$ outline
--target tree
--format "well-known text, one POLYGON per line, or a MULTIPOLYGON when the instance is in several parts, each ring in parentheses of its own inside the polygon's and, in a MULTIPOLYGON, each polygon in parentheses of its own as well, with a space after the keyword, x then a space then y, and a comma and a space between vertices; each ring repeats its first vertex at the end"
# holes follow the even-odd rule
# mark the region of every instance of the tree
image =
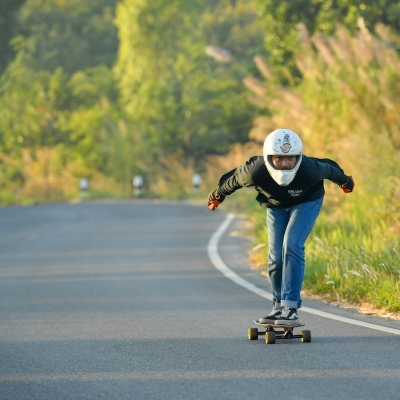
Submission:
POLYGON ((114 63, 118 47, 117 31, 113 21, 117 0, 71 0, 67 1, 59 0, 30 0, 22 7, 19 17, 19 30, 20 36, 16 42, 17 48, 22 48, 31 54, 31 66, 37 70, 44 70, 53 71, 61 66, 65 72, 70 75, 77 71, 103 64, 111 68, 114 63))
POLYGON ((116 71, 120 84, 122 105, 137 125, 147 148, 155 160, 174 154, 183 160, 194 159, 197 165, 208 154, 227 153, 230 143, 247 141, 247 133, 251 124, 252 108, 247 102, 241 80, 248 72, 252 55, 259 50, 262 34, 255 24, 255 7, 246 7, 244 1, 224 1, 204 3, 180 0, 147 2, 143 0, 125 0, 118 5, 116 22, 119 29, 120 45, 116 71), (232 63, 221 63, 207 56, 205 49, 208 45, 227 46, 234 57, 232 63))
POLYGON ((0 73, 4 71, 9 62, 11 62, 15 54, 13 49, 10 43, 11 39, 17 34, 17 26, 16 22, 17 18, 17 13, 20 8, 26 0, 3 0, 0 4, 0 73))

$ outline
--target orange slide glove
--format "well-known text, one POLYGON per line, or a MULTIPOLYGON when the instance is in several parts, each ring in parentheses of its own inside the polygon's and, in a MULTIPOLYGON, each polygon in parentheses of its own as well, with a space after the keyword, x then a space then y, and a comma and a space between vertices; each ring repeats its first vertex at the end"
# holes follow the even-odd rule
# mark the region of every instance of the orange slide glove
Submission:
POLYGON ((224 201, 225 197, 217 192, 217 190, 212 190, 208 196, 208 206, 210 210, 214 210, 224 201))
POLYGON ((353 191, 355 186, 354 180, 352 176, 348 176, 347 179, 346 183, 340 185, 341 188, 344 193, 349 193, 353 191))

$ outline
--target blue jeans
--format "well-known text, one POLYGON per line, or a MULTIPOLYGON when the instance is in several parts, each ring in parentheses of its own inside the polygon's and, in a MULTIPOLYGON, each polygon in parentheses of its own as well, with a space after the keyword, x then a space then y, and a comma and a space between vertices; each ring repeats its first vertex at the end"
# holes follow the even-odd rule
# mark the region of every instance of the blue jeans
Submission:
POLYGON ((317 200, 300 204, 289 208, 267 208, 267 215, 268 237, 269 252, 268 259, 268 266, 269 276, 271 281, 275 307, 280 306, 285 306, 297 309, 301 307, 301 299, 300 294, 304 278, 305 260, 305 242, 311 231, 319 214, 323 201, 323 197, 317 200))

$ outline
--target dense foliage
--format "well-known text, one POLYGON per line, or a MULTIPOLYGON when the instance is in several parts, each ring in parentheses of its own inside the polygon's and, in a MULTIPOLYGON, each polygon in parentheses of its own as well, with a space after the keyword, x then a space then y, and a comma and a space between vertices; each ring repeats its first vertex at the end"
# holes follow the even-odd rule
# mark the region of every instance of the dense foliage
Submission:
POLYGON ((234 142, 246 143, 255 108, 247 101, 246 90, 241 81, 247 74, 257 72, 251 58, 262 50, 262 31, 256 20, 255 2, 210 2, 199 6, 196 2, 174 1, 169 2, 121 1, 116 8, 116 0, 65 1, 61 0, 28 0, 19 10, 13 43, 17 55, 3 74, 0 85, 0 132, 2 136, 0 169, 4 202, 30 198, 34 194, 27 189, 27 180, 33 187, 36 178, 38 188, 34 197, 42 191, 46 199, 69 196, 72 191, 66 184, 84 174, 110 184, 109 178, 126 190, 133 175, 139 173, 149 176, 148 181, 159 174, 164 164, 173 158, 182 164, 200 170, 204 157, 210 154, 225 154, 234 142), (222 62, 206 54, 206 46, 220 46, 230 52, 232 59, 228 62, 222 62), (45 151, 48 156, 45 165, 37 166, 37 178, 23 170, 38 158, 38 151, 45 151), (42 188, 54 186, 60 168, 70 173, 68 179, 51 190, 42 188))
POLYGON ((395 0, 302 0, 298 1, 284 0, 259 0, 259 10, 260 18, 265 34, 265 44, 269 54, 269 59, 271 63, 284 69, 281 73, 281 79, 285 76, 285 68, 296 75, 294 78, 299 79, 294 61, 294 57, 298 51, 300 42, 298 24, 304 24, 311 35, 318 32, 332 35, 335 31, 337 24, 340 23, 352 33, 357 32, 360 19, 364 20, 367 27, 371 32, 379 22, 393 28, 395 32, 400 33, 400 3, 395 0))
POLYGON ((237 141, 243 143, 248 140, 247 134, 251 124, 252 110, 246 100, 245 91, 241 81, 255 67, 249 64, 249 55, 259 49, 262 34, 260 29, 254 26, 254 9, 242 2, 233 7, 229 1, 222 1, 216 6, 200 7, 183 0, 153 2, 125 0, 118 6, 117 19, 121 41, 116 69, 121 95, 121 102, 124 109, 131 117, 139 130, 145 134, 147 147, 145 151, 152 154, 149 160, 159 162, 163 157, 173 155, 185 162, 192 159, 196 165, 208 154, 227 152, 228 145, 237 141), (205 49, 209 44, 229 49, 234 61, 222 64, 206 55, 205 49), (241 34, 242 28, 248 30, 244 38, 241 34))
POLYGON ((117 29, 113 22, 117 0, 71 0, 67 1, 61 0, 28 0, 22 8, 19 17, 19 35, 13 40, 18 48, 23 49, 31 54, 30 60, 30 66, 37 70, 44 70, 53 71, 60 66, 69 75, 81 70, 99 65, 104 65, 111 67, 114 63, 118 48, 117 29))
POLYGON ((3 0, 0 4, 0 73, 4 71, 4 70, 15 54, 10 42, 17 35, 19 27, 17 20, 18 10, 26 0, 3 0))

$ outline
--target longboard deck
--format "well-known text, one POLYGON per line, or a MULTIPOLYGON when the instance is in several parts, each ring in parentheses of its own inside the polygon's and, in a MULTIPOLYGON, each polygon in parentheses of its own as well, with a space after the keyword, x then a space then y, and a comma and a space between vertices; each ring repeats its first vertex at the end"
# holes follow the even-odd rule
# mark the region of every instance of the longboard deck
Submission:
POLYGON ((305 324, 298 323, 298 324, 292 326, 284 325, 279 325, 263 323, 260 323, 259 320, 254 320, 254 323, 259 326, 262 326, 268 328, 272 328, 270 327, 277 328, 284 328, 282 329, 289 328, 294 328, 298 327, 305 326, 305 324))

